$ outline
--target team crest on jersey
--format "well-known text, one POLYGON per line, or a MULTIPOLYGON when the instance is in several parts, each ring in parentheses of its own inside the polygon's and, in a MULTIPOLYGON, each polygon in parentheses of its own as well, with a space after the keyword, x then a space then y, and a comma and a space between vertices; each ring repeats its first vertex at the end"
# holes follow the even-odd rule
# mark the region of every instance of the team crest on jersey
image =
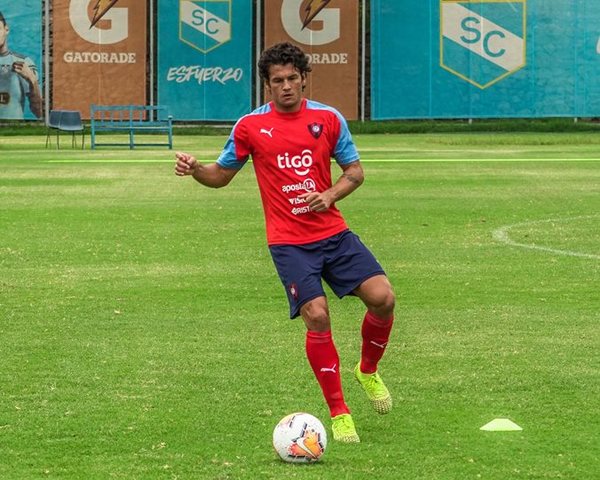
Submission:
POLYGON ((180 36, 180 40, 203 53, 206 53, 217 48, 227 42, 231 40, 231 36, 232 0, 180 0, 180 17, 179 22, 180 36))
POLYGON ((320 137, 323 130, 323 124, 313 123, 308 125, 308 127, 309 131, 314 138, 317 139, 320 137))

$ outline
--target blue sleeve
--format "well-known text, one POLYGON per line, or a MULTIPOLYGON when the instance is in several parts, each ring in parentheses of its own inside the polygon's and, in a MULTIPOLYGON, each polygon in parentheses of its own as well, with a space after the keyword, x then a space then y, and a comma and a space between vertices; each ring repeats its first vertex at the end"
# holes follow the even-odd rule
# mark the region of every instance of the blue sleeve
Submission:
POLYGON ((340 122, 340 132, 334 151, 334 157, 339 165, 344 165, 357 161, 360 157, 357 149, 354 143, 346 121, 342 115, 336 111, 335 112, 340 122))
POLYGON ((249 158, 247 154, 243 158, 238 158, 236 153, 238 150, 245 151, 244 146, 240 149, 236 148, 236 141, 243 142, 244 135, 240 135, 244 129, 240 127, 240 123, 239 120, 233 128, 223 149, 217 161, 220 166, 226 168, 240 170, 245 164, 249 158))

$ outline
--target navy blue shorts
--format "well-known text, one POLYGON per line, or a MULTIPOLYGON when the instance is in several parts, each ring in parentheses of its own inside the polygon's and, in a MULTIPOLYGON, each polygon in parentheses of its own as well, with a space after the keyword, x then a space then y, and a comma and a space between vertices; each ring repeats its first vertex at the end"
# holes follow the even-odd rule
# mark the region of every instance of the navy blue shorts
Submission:
POLYGON ((290 318, 296 318, 299 314, 301 306, 312 299, 325 295, 321 279, 325 281, 339 298, 349 295, 353 295, 353 291, 370 277, 385 273, 381 266, 366 246, 360 241, 359 237, 349 230, 345 230, 339 234, 317 242, 301 245, 276 245, 269 247, 276 268, 286 291, 290 307, 290 318))

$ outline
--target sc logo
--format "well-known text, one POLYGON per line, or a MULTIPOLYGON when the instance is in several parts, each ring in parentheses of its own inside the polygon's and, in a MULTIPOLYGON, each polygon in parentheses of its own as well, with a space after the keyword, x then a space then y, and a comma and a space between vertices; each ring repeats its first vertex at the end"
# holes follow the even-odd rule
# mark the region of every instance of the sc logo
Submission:
POLYGON ((204 10, 195 9, 192 14, 192 24, 197 27, 211 35, 219 34, 220 30, 220 20, 216 17, 211 17, 207 16, 204 10))
POLYGON ((128 36, 128 9, 114 7, 107 11, 102 19, 111 21, 111 25, 109 29, 101 29, 96 26, 90 27, 90 19, 88 15, 88 8, 92 2, 95 6, 99 0, 71 0, 69 7, 69 17, 72 27, 81 38, 91 43, 101 45, 105 45, 117 43, 125 40, 128 36))
POLYGON ((469 45, 481 42, 485 53, 490 57, 496 58, 502 56, 506 53, 506 49, 500 48, 496 50, 492 50, 490 44, 494 37, 502 39, 506 38, 506 36, 501 30, 492 30, 488 32, 482 37, 482 33, 479 27, 480 23, 479 19, 475 17, 466 17, 461 22, 461 26, 463 30, 472 34, 473 35, 468 37, 464 35, 460 37, 461 41, 469 45))
POLYGON ((283 0, 281 11, 281 18, 283 26, 289 36, 298 42, 307 45, 322 45, 330 43, 340 38, 340 8, 325 8, 319 12, 317 18, 323 22, 323 28, 319 31, 312 30, 308 28, 302 29, 303 25, 303 21, 300 14, 300 10, 303 0, 283 0))

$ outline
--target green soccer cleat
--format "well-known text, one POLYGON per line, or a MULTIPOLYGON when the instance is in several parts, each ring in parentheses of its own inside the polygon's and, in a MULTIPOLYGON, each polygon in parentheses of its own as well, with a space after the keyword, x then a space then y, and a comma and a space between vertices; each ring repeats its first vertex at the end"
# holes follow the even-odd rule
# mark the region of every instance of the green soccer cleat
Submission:
POLYGON ((383 382, 379 374, 376 372, 372 374, 363 374, 360 370, 360 363, 358 363, 354 371, 355 376, 357 380, 363 388, 373 407, 378 414, 386 414, 390 412, 392 408, 392 399, 390 394, 383 382))
POLYGON ((356 431, 352 418, 350 414, 341 414, 332 418, 332 428, 334 440, 344 443, 359 443, 360 439, 356 431))

